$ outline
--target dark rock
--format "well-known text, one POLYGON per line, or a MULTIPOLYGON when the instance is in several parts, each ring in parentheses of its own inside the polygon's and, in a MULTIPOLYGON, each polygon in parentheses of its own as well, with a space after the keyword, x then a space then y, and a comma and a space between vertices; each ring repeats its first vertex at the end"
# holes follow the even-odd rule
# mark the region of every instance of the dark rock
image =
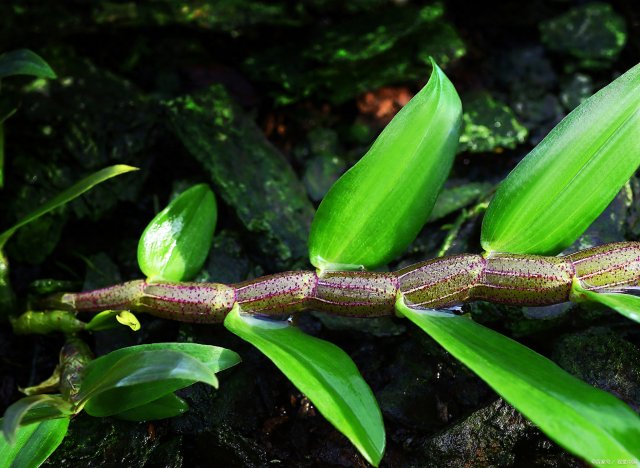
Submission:
POLYGON ((640 349, 636 346, 610 330, 603 328, 591 328, 586 331, 568 335, 559 340, 553 351, 553 360, 570 373, 596 387, 608 391, 624 401, 637 411, 640 411, 640 349))
POLYGON ((271 267, 288 268, 297 263, 306 262, 307 252, 306 242, 313 211, 302 185, 285 159, 266 139, 252 120, 246 117, 221 86, 214 85, 202 93, 177 99, 165 103, 169 118, 170 126, 191 154, 202 166, 209 175, 216 191, 228 205, 232 206, 245 228, 258 237, 258 245, 265 257, 270 259, 271 267))
POLYGON ((110 418, 95 418, 82 414, 72 420, 68 433, 61 445, 47 461, 44 466, 85 467, 89 465, 95 467, 126 466, 150 466, 151 460, 162 460, 162 466, 179 468, 182 464, 182 456, 180 448, 181 437, 173 435, 165 436, 165 422, 142 423, 135 423, 120 421, 110 418))
POLYGON ((540 24, 541 40, 549 49, 578 59, 580 66, 587 68, 604 68, 616 59, 626 42, 627 34, 627 28, 623 17, 615 13, 611 5, 600 2, 592 2, 571 9, 563 15, 545 21, 540 24))
POLYGON ((505 148, 512 149, 524 142, 528 134, 528 130, 519 122, 509 106, 487 93, 483 93, 473 96, 469 96, 463 99, 463 122, 464 126, 457 152, 467 151, 473 153, 488 152, 492 151, 499 152, 505 148))
POLYGON ((579 467, 583 466, 582 462, 568 455, 555 445, 547 441, 542 433, 511 406, 499 398, 493 403, 479 410, 433 437, 427 440, 417 450, 419 454, 412 466, 458 467, 463 466, 528 466, 579 467))

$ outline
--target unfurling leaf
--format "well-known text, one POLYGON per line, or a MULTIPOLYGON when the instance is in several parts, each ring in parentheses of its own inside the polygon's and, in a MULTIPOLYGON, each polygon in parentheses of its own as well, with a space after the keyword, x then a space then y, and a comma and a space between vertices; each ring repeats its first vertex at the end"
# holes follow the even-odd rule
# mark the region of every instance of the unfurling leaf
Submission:
POLYGON ((609 393, 594 388, 569 374, 547 358, 512 340, 467 318, 433 310, 419 310, 408 307, 400 297, 396 304, 398 313, 412 321, 454 356, 479 376, 508 402, 539 427, 548 436, 569 451, 587 460, 612 459, 627 460, 637 466, 640 457, 640 418, 632 409, 609 393))
POLYGON ((184 281, 192 278, 202 267, 210 249, 217 218, 217 209, 214 195, 206 184, 198 184, 180 194, 166 208, 156 215, 143 232, 138 245, 138 261, 141 271, 152 281, 184 281))
POLYGON ((140 328, 140 323, 135 315, 129 311, 125 310, 106 310, 95 315, 86 325, 85 329, 89 331, 99 331, 114 328, 120 325, 128 326, 132 330, 137 332, 140 328))
POLYGON ((455 88, 436 64, 432 62, 433 70, 427 85, 401 110, 382 132, 365 156, 336 182, 327 194, 319 207, 312 224, 309 243, 310 263, 322 270, 373 268, 385 264, 407 248, 427 221, 438 194, 449 173, 458 143, 461 121, 461 103, 455 88))
POLYGON ((481 239, 483 248, 488 252, 526 253, 555 255, 574 242, 606 207, 640 164, 640 146, 637 141, 640 130, 640 65, 637 65, 585 101, 556 126, 539 145, 524 158, 501 184, 489 206, 483 222, 481 239))
POLYGON ((255 346, 273 362, 311 401, 323 416, 348 438, 366 459, 370 463, 377 467, 382 457, 385 446, 385 434, 381 413, 371 389, 362 378, 356 366, 346 353, 331 343, 309 336, 285 322, 272 322, 240 315, 237 305, 226 317, 224 324, 227 329, 255 346))

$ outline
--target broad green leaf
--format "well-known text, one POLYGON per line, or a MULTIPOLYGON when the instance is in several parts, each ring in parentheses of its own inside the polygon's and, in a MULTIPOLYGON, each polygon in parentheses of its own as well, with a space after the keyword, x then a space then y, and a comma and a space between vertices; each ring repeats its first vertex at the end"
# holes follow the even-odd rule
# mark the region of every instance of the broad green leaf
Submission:
POLYGON ((554 255, 574 242, 606 207, 640 164, 640 146, 637 142, 640 131, 640 65, 637 65, 585 101, 556 126, 539 145, 526 156, 500 185, 488 209, 483 222, 481 239, 483 248, 488 252, 528 253, 554 255))
POLYGON ((69 418, 62 418, 43 421, 25 426, 18 429, 16 435, 14 444, 8 443, 5 439, 0 437, 0 468, 30 468, 39 466, 53 453, 63 440, 67 433, 69 422, 69 418))
POLYGON ((356 366, 346 353, 331 343, 309 336, 284 322, 271 322, 240 315, 237 305, 227 316, 224 323, 225 327, 260 350, 309 398, 324 417, 349 439, 370 464, 377 466, 382 458, 385 446, 385 433, 381 414, 374 396, 370 388, 362 378, 356 366))
POLYGON ((7 230, 0 234, 0 248, 2 248, 7 241, 17 229, 31 222, 45 214, 67 203, 81 195, 96 185, 108 179, 127 172, 137 170, 137 168, 125 165, 115 165, 103 169, 92 174, 86 177, 65 190, 43 205, 38 208, 7 230))
POLYGON ((438 194, 449 173, 457 147, 461 122, 461 103, 454 87, 437 65, 432 61, 433 71, 427 84, 395 117, 382 132, 365 156, 336 182, 327 194, 319 207, 312 224, 309 243, 310 263, 322 270, 373 268, 385 264, 407 248, 427 221, 438 194))
POLYGON ((138 262, 141 270, 151 280, 182 281, 190 279, 201 269, 210 249, 217 218, 217 209, 214 195, 206 184, 198 184, 180 194, 162 211, 156 215, 143 232, 138 245, 138 262))
POLYGON ((587 290, 583 288, 575 281, 572 286, 572 300, 577 302, 581 299, 602 304, 613 309, 633 321, 640 323, 640 297, 621 293, 603 293, 587 290))
POLYGON ((22 49, 3 53, 0 57, 0 79, 10 76, 17 75, 29 75, 42 78, 56 78, 56 74, 46 62, 37 54, 27 49, 22 49))
POLYGON ((132 331, 138 331, 141 326, 136 316, 128 310, 107 310, 97 314, 86 324, 85 329, 89 331, 97 331, 110 329, 118 327, 120 325, 128 326, 132 331))
POLYGON ((199 361, 208 368, 210 372, 217 373, 233 366, 241 362, 240 356, 235 352, 225 348, 215 346, 192 343, 153 343, 122 348, 111 352, 94 360, 92 365, 103 369, 115 366, 118 361, 126 356, 135 355, 144 351, 151 351, 166 350, 184 353, 199 361))
POLYGON ((594 388, 572 376, 548 359, 512 340, 467 318, 443 312, 411 309, 399 298, 396 305, 398 312, 416 324, 455 357, 477 374, 507 401, 533 422, 552 439, 569 451, 587 460, 602 459, 625 460, 638 462, 640 458, 640 417, 625 404, 608 393, 594 388))
POLYGON ((97 359, 87 365, 84 379, 77 397, 80 405, 89 415, 102 417, 124 412, 132 408, 144 405, 174 391, 188 386, 196 382, 203 382, 217 388, 218 381, 214 373, 198 360, 185 353, 171 350, 153 350, 130 353, 115 362, 97 359))
POLYGON ((20 399, 8 407, 3 416, 2 430, 5 438, 11 443, 15 441, 18 428, 25 425, 45 420, 70 416, 73 413, 71 404, 59 396, 53 395, 34 395, 20 399))
POLYGON ((164 419, 178 416, 185 413, 190 408, 184 400, 172 393, 170 393, 144 405, 127 410, 114 416, 121 419, 132 421, 143 421, 164 419))

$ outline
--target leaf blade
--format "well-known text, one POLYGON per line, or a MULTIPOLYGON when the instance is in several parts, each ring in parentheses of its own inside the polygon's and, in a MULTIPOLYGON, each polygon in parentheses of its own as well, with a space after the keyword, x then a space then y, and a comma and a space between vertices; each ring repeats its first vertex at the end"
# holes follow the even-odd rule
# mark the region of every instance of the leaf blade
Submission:
POLYGON ((400 111, 383 131, 364 157, 333 185, 320 205, 313 220, 309 242, 309 255, 312 264, 321 270, 374 268, 386 263, 404 250, 414 239, 427 220, 440 190, 451 168, 459 138, 462 111, 460 100, 452 84, 433 61, 433 71, 427 85, 400 111))
POLYGON ((14 445, 9 444, 4 438, 0 438, 0 466, 5 467, 21 467, 40 466, 58 447, 66 435, 70 421, 69 418, 47 420, 32 424, 19 428, 16 437, 16 441, 14 445))
POLYGON ((640 297, 621 293, 604 293, 587 290, 583 288, 576 282, 572 286, 572 300, 575 301, 579 298, 589 301, 599 303, 613 309, 617 312, 635 322, 640 323, 640 297))
POLYGON ((349 439, 369 462, 375 466, 379 465, 385 446, 385 436, 381 413, 372 392, 349 357, 339 348, 332 344, 305 334, 297 329, 288 325, 261 323, 254 319, 247 319, 240 316, 239 310, 236 306, 227 316, 224 323, 227 329, 258 348, 263 353, 310 399, 324 417, 349 439))
POLYGON ((186 190, 169 203, 167 207, 155 216, 145 229, 138 243, 138 262, 141 270, 151 280, 184 281, 192 278, 202 267, 210 249, 217 219, 217 206, 213 193, 206 184, 198 184, 186 190))
POLYGON ((87 413, 94 416, 110 416, 149 403, 168 394, 197 382, 203 382, 217 388, 218 382, 214 373, 198 360, 186 354, 170 350, 153 350, 128 354, 114 363, 93 361, 87 365, 84 378, 77 397, 79 406, 84 408, 87 413))
POLYGON ((13 51, 7 52, 0 55, 0 79, 10 76, 19 75, 29 75, 37 77, 55 79, 57 76, 45 60, 35 53, 27 49, 20 49, 13 51))
POLYGON ((84 178, 62 192, 26 216, 14 225, 0 234, 0 247, 1 249, 4 245, 17 229, 29 223, 47 213, 65 204, 81 195, 96 185, 118 175, 137 170, 138 169, 127 165, 114 165, 98 171, 84 178))
POLYGON ((489 206, 482 225, 481 244, 487 252, 529 253, 555 255, 575 241, 611 201, 640 164, 640 149, 635 142, 640 126, 640 65, 636 65, 583 103, 566 117, 524 158, 501 184, 489 206))
POLYGON ((613 459, 640 460, 640 418, 626 405, 608 393, 596 389, 573 377, 551 361, 514 341, 466 318, 442 312, 411 309, 399 297, 397 311, 420 327, 455 357, 477 374, 504 398, 543 430, 547 435, 569 451, 588 460, 609 458, 613 459))

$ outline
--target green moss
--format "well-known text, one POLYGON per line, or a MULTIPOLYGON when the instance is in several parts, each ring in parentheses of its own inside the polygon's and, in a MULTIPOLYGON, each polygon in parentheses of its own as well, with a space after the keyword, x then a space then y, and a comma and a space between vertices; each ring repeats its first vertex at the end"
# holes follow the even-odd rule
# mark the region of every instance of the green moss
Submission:
POLYGON ((468 151, 474 153, 498 151, 504 148, 513 149, 519 144, 524 142, 528 134, 528 130, 520 123, 509 106, 487 93, 482 93, 464 100, 464 112, 463 116, 464 130, 460 137, 459 152, 468 151))
POLYGON ((594 2, 573 8, 564 14, 541 23, 540 26, 541 40, 549 49, 578 59, 580 65, 586 68, 603 68, 616 59, 624 46, 627 38, 627 28, 623 17, 617 14, 609 4, 594 2))

